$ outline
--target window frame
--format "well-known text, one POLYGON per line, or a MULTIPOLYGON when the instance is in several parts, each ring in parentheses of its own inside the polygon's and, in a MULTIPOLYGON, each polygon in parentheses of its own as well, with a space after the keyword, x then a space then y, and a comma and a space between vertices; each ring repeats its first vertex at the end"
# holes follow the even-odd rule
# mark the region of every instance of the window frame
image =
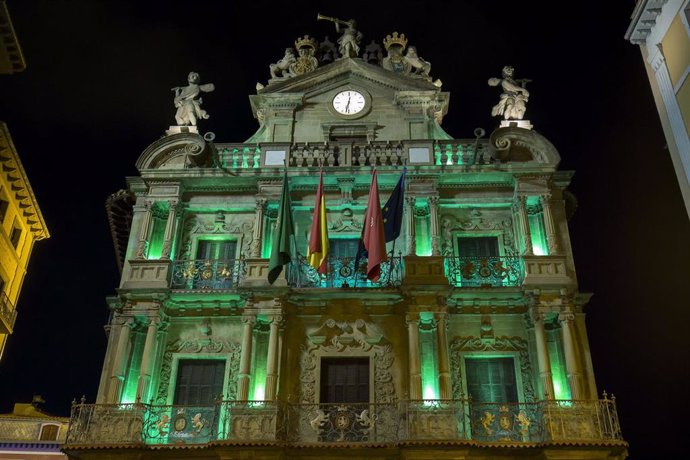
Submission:
POLYGON ((224 393, 227 391, 230 380, 230 358, 226 355, 220 355, 216 353, 173 353, 171 364, 170 383, 168 386, 167 405, 174 405, 175 395, 179 373, 179 362, 185 360, 216 360, 225 362, 223 374, 224 372, 222 391, 224 397, 228 396, 224 393))
POLYGON ((462 391, 466 398, 469 397, 467 375, 468 377, 466 359, 470 359, 513 358, 513 369, 515 376, 515 381, 517 396, 517 400, 512 403, 525 403, 524 392, 524 385, 520 365, 520 351, 469 351, 461 353, 461 376, 454 376, 461 379, 462 391))
POLYGON ((59 423, 42 423, 39 430, 39 435, 38 440, 41 441, 58 441, 60 436, 61 426, 59 423), (51 427, 56 427, 55 436, 53 439, 43 439, 44 431, 47 427, 53 428, 51 427))
POLYGON ((486 256, 489 257, 505 257, 505 249, 503 239, 503 232, 499 231, 463 231, 461 230, 452 232, 453 248, 453 257, 463 257, 459 254, 458 239, 461 238, 469 238, 492 237, 496 237, 498 248, 498 256, 486 256))

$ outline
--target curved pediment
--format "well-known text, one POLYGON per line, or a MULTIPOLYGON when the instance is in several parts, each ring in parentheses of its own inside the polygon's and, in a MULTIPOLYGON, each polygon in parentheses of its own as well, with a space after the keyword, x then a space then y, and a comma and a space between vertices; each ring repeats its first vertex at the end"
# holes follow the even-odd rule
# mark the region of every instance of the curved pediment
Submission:
POLYGON ((147 147, 136 162, 136 166, 138 170, 157 169, 186 169, 192 167, 204 167, 210 165, 210 156, 211 148, 206 142, 203 137, 195 133, 181 133, 165 136, 147 147))
POLYGON ((522 163, 531 162, 547 164, 556 167, 559 163, 561 158, 554 145, 543 136, 532 130, 515 127, 503 127, 497 129, 491 134, 489 143, 490 147, 494 152, 495 157, 503 163, 522 163))

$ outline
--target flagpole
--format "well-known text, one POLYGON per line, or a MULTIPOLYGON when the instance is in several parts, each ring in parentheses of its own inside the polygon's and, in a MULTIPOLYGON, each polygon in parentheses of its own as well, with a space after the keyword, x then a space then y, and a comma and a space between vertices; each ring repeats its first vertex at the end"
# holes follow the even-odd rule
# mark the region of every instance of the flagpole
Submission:
MULTIPOLYGON (((393 266, 395 255, 395 246, 397 241, 396 237, 393 241, 392 249, 391 254, 391 258, 389 264, 389 271, 387 285, 390 285, 391 279, 392 278, 393 266)), ((403 173, 401 174, 405 175, 406 173, 406 160, 407 159, 403 158, 403 173)))

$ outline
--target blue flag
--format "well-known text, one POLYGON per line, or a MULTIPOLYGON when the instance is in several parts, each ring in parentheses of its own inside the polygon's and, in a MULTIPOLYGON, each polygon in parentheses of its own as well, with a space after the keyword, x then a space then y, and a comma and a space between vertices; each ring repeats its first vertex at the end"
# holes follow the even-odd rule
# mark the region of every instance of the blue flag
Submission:
POLYGON ((404 168, 399 180, 391 195, 383 208, 383 217, 385 240, 386 242, 390 242, 394 240, 399 236, 401 232, 404 204, 404 184, 406 172, 406 168, 404 168))

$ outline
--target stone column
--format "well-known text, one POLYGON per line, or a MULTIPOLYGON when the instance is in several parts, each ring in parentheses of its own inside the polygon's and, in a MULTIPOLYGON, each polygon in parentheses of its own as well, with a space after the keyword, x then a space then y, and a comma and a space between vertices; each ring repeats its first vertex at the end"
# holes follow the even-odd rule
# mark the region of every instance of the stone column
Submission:
POLYGON ((176 216, 178 209, 178 200, 169 200, 169 211, 166 223, 162 252, 161 259, 170 259, 172 248, 172 243, 174 238, 176 222, 176 216))
POLYGON ((566 370, 571 392, 571 398, 576 400, 581 398, 580 383, 580 372, 576 352, 576 346, 572 329, 574 318, 574 313, 566 311, 559 315, 559 319, 561 326, 562 336, 566 365, 566 370))
POLYGON ((421 369, 419 343, 419 319, 418 314, 408 314, 406 320, 408 331, 409 357, 409 394, 410 400, 422 400, 422 392, 421 369))
POLYGON ((432 256, 440 256, 440 230, 438 210, 440 200, 439 196, 430 196, 428 199, 430 211, 430 228, 431 232, 432 252, 432 256))
POLYGON ((523 255, 533 255, 533 251, 528 217, 526 209, 527 196, 517 196, 517 205, 518 217, 520 225, 521 232, 523 237, 523 255))
POLYGON ((279 333, 280 323, 282 319, 280 316, 274 316, 270 324, 270 328, 268 349, 265 400, 272 401, 276 399, 277 389, 277 374, 279 351, 279 333))
POLYGON ((264 225, 264 216, 267 205, 267 199, 262 197, 257 197, 256 202, 255 219, 253 231, 253 241, 251 251, 251 258, 260 258, 262 246, 264 225))
POLYGON ((125 365, 126 367, 131 328, 132 328, 135 321, 131 318, 124 321, 120 329, 120 332, 112 368, 107 400, 108 403, 119 403, 119 399, 123 381, 124 381, 125 365))
POLYGON ((135 257, 137 259, 145 259, 146 257, 148 235, 152 217, 152 211, 153 201, 146 201, 141 211, 143 214, 141 221, 141 225, 139 233, 139 239, 136 250, 135 257))
POLYGON ((439 391, 441 400, 446 400, 452 399, 452 390, 450 368, 447 338, 447 330, 446 313, 441 313, 437 315, 437 339, 438 361, 439 391))
POLYGON ((256 320, 255 316, 251 315, 249 316, 243 316, 242 320, 244 324, 243 331, 241 355, 238 382, 238 389, 237 400, 242 401, 248 400, 249 385, 250 379, 253 332, 253 328, 256 320))
POLYGON ((155 356, 154 356, 158 326, 160 320, 157 318, 152 318, 149 323, 144 346, 140 368, 136 397, 137 402, 142 402, 146 403, 148 401, 150 381, 151 383, 152 366, 155 356))
POLYGON ((544 322, 546 316, 544 313, 532 312, 532 319, 534 323, 535 339, 539 372, 541 382, 544 394, 544 399, 551 400, 555 396, 554 391, 550 361, 547 344, 547 340, 544 322))
POLYGON ((545 229, 546 230, 548 246, 550 255, 560 254, 560 249, 556 232, 550 203, 551 195, 549 194, 545 194, 540 197, 542 206, 545 229))
POLYGON ((416 255, 415 226, 414 210, 416 199, 416 197, 412 196, 405 197, 406 207, 406 219, 408 232, 408 254, 412 256, 416 255))

